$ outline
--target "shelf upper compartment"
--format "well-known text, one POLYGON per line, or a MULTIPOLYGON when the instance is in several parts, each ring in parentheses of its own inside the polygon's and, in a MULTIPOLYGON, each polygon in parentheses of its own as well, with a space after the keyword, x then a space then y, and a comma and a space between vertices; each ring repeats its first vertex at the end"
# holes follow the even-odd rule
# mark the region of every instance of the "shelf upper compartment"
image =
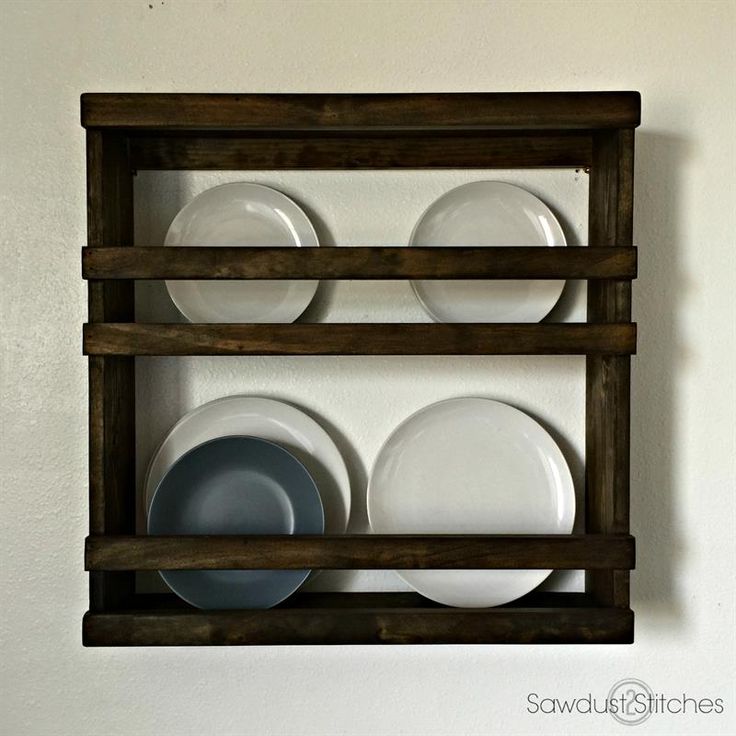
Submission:
POLYGON ((84 127, 159 130, 267 130, 271 131, 412 130, 570 130, 637 127, 640 121, 640 94, 632 91, 601 92, 366 94, 228 94, 88 93, 81 96, 81 120, 84 127))

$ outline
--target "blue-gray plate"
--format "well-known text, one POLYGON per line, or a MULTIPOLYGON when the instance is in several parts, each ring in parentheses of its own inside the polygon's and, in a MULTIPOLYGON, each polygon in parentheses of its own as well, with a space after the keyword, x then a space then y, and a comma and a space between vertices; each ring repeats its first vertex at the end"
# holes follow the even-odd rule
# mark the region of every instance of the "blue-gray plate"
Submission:
MULTIPOLYGON (((211 440, 189 451, 173 464, 158 486, 151 502, 147 532, 156 535, 206 535, 321 534, 324 530, 324 513, 318 489, 305 467, 285 449, 271 442, 256 437, 230 436, 211 440)), ((207 609, 266 608, 276 605, 297 590, 309 574, 310 570, 178 570, 159 572, 164 580, 176 594, 194 606, 207 609)))

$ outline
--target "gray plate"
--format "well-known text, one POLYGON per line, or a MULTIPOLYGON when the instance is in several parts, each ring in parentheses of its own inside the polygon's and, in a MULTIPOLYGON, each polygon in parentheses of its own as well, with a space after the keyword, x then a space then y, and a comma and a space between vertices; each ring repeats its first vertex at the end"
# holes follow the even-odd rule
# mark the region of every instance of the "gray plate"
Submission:
MULTIPOLYGON (((304 466, 290 453, 278 445, 259 438, 239 436, 231 436, 212 440, 196 447, 181 457, 169 470, 159 484, 151 502, 147 532, 158 535, 178 535, 321 534, 324 530, 324 514, 318 489, 304 466)), ((176 594, 194 606, 207 609, 266 608, 277 604, 294 592, 308 576, 310 570, 201 570, 197 571, 160 571, 162 578, 176 594)))

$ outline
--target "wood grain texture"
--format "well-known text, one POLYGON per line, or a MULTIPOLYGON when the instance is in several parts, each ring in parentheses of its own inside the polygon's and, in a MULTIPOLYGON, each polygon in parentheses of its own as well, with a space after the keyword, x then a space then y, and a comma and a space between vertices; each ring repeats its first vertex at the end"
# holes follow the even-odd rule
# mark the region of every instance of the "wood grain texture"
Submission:
POLYGON ((82 96, 82 121, 87 128, 89 250, 85 256, 90 315, 84 338, 90 369, 90 567, 90 609, 82 625, 85 645, 333 644, 356 643, 628 643, 634 639, 626 568, 633 566, 633 540, 628 536, 629 356, 636 348, 636 329, 631 319, 631 280, 635 275, 635 252, 619 248, 632 244, 633 128, 639 124, 640 102, 638 92, 384 95, 252 95, 92 94, 82 96), (586 403, 586 538, 492 542, 470 538, 449 542, 350 538, 227 540, 120 539, 134 533, 134 355, 288 355, 587 354, 586 403), (134 169, 348 169, 591 166, 589 247, 543 263, 550 255, 524 253, 525 266, 511 252, 498 264, 458 263, 458 256, 392 254, 385 250, 327 257, 290 254, 259 265, 258 257, 194 251, 169 264, 160 252, 132 252, 132 174, 134 169), (240 278, 273 278, 271 268, 286 278, 383 278, 387 267, 398 278, 441 278, 465 266, 464 277, 487 278, 490 268, 497 278, 518 278, 520 268, 552 269, 561 278, 589 278, 588 325, 401 325, 155 325, 133 323, 133 278, 154 278, 158 268, 175 269, 168 278, 240 278), (196 562, 221 567, 263 564, 304 565, 306 555, 317 566, 487 565, 551 567, 550 562, 588 570, 585 594, 554 599, 535 593, 514 604, 492 609, 448 609, 413 594, 302 594, 269 611, 195 611, 171 596, 154 596, 141 611, 133 608, 145 598, 134 591, 134 574, 120 565, 188 566, 196 562))
POLYGON ((524 608, 458 609, 439 607, 435 608, 312 609, 282 608, 268 610, 216 611, 162 611, 86 614, 83 623, 83 642, 86 646, 274 645, 303 644, 478 644, 629 643, 633 641, 633 613, 624 608, 524 608))
MULTIPOLYGON (((91 357, 89 361, 89 505, 91 533, 131 533, 134 529, 134 447, 134 363, 131 357, 91 357)), ((87 175, 88 243, 102 249, 107 242, 132 247, 132 206, 133 198, 132 177, 125 138, 116 134, 91 131, 87 133, 87 175)), ((90 281, 88 288, 89 320, 99 322, 134 319, 133 282, 90 281)), ((99 610, 113 606, 131 593, 135 577, 130 573, 93 573, 90 577, 90 607, 99 610)))
POLYGON ((205 129, 331 130, 383 128, 432 130, 448 128, 475 129, 583 129, 633 127, 640 123, 640 97, 638 92, 444 93, 406 94, 230 94, 88 93, 81 96, 81 122, 86 127, 143 128, 150 129, 205 129))
POLYGON ((395 323, 373 324, 366 323, 224 324, 89 323, 83 327, 84 353, 91 355, 490 355, 523 355, 534 354, 567 355, 592 353, 629 354, 635 349, 636 327, 631 323, 598 325, 569 323, 511 324, 455 324, 395 323))
MULTIPOLYGON (((627 533, 629 529, 630 363, 628 356, 598 355, 588 356, 586 364, 586 530, 592 533, 627 533)), ((589 241, 591 245, 606 247, 631 241, 633 220, 633 183, 634 133, 630 129, 596 134, 594 138, 594 162, 591 171, 589 206, 589 241)), ((620 323, 631 319, 631 285, 629 281, 612 280, 588 283, 588 321, 598 323, 620 323)), ((629 575, 625 572, 600 571, 587 573, 587 587, 601 604, 629 608, 629 575)))
POLYGON ((411 569, 631 569, 634 565, 634 539, 627 535, 604 536, 596 535, 518 535, 504 536, 482 535, 349 535, 333 536, 285 535, 269 536, 91 536, 86 540, 85 567, 89 570, 131 570, 244 569, 411 569))
POLYGON ((87 279, 348 279, 480 279, 484 278, 507 279, 525 278, 564 279, 635 279, 637 266, 635 248, 541 247, 327 247, 323 248, 225 247, 139 247, 132 248, 82 248, 82 274, 87 279))
POLYGON ((148 135, 135 134, 130 136, 131 158, 134 168, 144 170, 346 170, 464 168, 526 168, 555 167, 584 168, 592 165, 592 136, 587 132, 561 134, 528 131, 523 135, 502 131, 492 134, 407 132, 403 133, 373 131, 369 134, 301 133, 278 137, 255 132, 194 134, 185 132, 148 135))
MULTIPOLYGON (((324 608, 331 609, 342 608, 357 609, 394 608, 442 608, 442 605, 415 592, 318 592, 298 591, 278 604, 278 608, 324 608)), ((553 592, 536 590, 504 606, 510 608, 548 608, 595 607, 593 599, 584 592, 553 592)), ((173 593, 135 593, 118 612, 128 611, 132 612, 190 610, 194 608, 173 593)))

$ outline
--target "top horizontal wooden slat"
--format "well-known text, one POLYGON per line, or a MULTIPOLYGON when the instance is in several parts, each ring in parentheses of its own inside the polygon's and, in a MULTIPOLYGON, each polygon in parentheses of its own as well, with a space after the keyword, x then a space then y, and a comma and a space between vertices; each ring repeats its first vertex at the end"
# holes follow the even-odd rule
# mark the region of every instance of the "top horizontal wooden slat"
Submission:
POLYGON ((426 94, 214 94, 88 93, 81 97, 82 126, 88 127, 160 130, 315 130, 415 129, 424 130, 459 129, 587 129, 636 127, 640 121, 640 96, 638 92, 616 92, 454 93, 426 94))

